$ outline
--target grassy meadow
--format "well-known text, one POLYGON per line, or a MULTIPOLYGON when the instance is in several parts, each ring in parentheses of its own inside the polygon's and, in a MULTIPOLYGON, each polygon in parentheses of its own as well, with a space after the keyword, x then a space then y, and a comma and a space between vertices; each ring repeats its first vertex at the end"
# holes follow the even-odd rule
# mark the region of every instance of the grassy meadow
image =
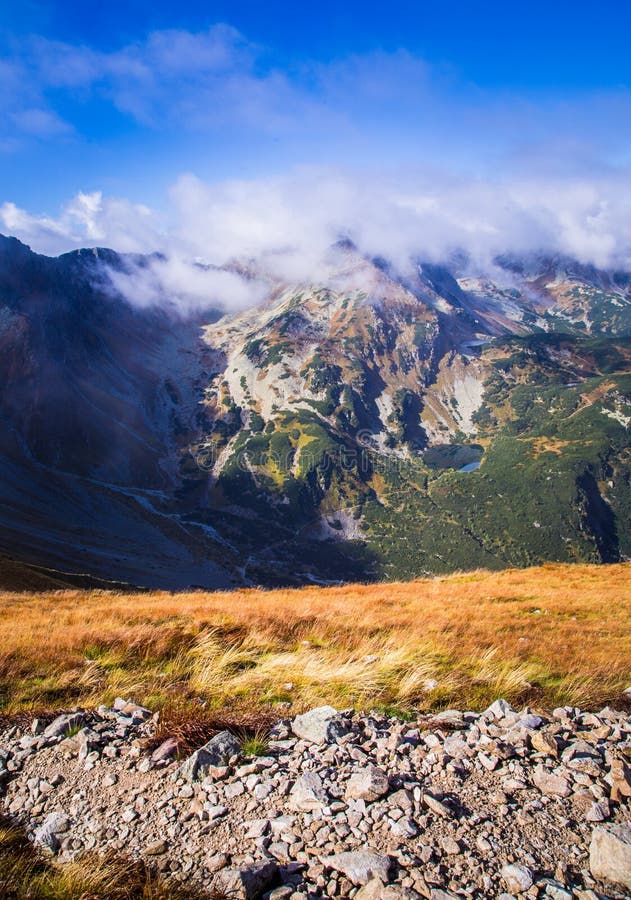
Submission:
POLYGON ((499 696, 545 708, 567 703, 590 707, 621 700, 621 692, 631 684, 631 565, 553 565, 492 573, 483 571, 399 583, 279 590, 242 590, 233 592, 143 593, 75 589, 0 593, 0 713, 6 716, 111 701, 120 694, 176 717, 179 711, 198 708, 219 715, 225 711, 265 720, 326 702, 335 706, 386 710, 399 714, 450 707, 480 708, 499 696))

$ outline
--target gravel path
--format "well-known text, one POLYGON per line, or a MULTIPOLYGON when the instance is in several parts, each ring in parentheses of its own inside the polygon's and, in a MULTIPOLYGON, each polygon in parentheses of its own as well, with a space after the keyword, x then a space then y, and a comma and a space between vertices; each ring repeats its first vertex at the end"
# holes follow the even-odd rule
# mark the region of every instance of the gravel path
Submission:
POLYGON ((322 707, 274 727, 265 757, 244 758, 236 738, 224 731, 185 761, 173 759, 174 743, 167 741, 150 756, 141 747, 157 725, 149 710, 121 700, 113 707, 62 715, 48 726, 36 721, 27 729, 12 728, 0 733, 0 774, 5 815, 24 825, 32 839, 63 862, 87 850, 112 850, 148 859, 161 872, 188 879, 233 898, 347 897, 370 898, 551 898, 561 900, 631 897, 631 720, 627 714, 606 708, 595 714, 565 707, 546 714, 527 709, 517 712, 500 699, 483 713, 448 711, 412 722, 322 707))

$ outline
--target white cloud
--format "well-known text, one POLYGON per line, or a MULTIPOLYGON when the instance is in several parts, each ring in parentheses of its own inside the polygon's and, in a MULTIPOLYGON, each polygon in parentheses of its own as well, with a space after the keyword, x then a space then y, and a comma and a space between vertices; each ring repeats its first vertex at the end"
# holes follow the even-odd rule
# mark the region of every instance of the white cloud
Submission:
POLYGON ((344 235, 350 237, 365 254, 386 257, 403 271, 416 259, 440 261, 459 249, 467 252, 478 266, 489 266, 497 253, 559 253, 602 267, 631 268, 631 183, 628 170, 612 171, 591 177, 526 175, 509 179, 467 178, 434 170, 386 176, 383 172, 359 175, 324 169, 310 169, 277 178, 207 184, 191 175, 181 176, 171 190, 169 211, 161 216, 146 207, 94 193, 78 195, 65 206, 58 217, 35 216, 9 202, 0 207, 0 223, 5 231, 19 236, 39 251, 54 252, 87 245, 112 246, 115 250, 163 254, 147 264, 112 276, 115 286, 137 304, 168 303, 184 310, 218 303, 229 309, 239 308, 262 299, 264 282, 244 280, 232 271, 216 271, 232 261, 254 260, 261 274, 288 281, 316 280, 328 277, 327 255, 331 244, 344 235))
POLYGON ((130 263, 125 270, 108 269, 107 276, 113 290, 124 296, 134 305, 142 307, 162 306, 183 315, 195 310, 213 307, 233 311, 253 306, 262 300, 268 286, 261 280, 243 278, 235 272, 222 270, 204 265, 187 257, 172 255, 167 257, 154 257, 140 264, 130 263))
POLYGON ((41 214, 32 214, 10 202, 0 204, 0 224, 5 232, 17 236, 39 252, 54 255, 84 246, 111 246, 123 253, 144 252, 149 248, 154 249, 162 244, 164 238, 159 229, 160 223, 159 217, 146 206, 115 198, 103 198, 102 192, 96 191, 89 193, 79 193, 66 204, 57 217, 41 214))
POLYGON ((323 63, 306 59, 294 66, 274 64, 272 55, 227 24, 217 24, 200 33, 173 29, 152 32, 142 39, 107 51, 36 37, 8 48, 0 64, 0 113, 5 114, 1 131, 33 136, 38 129, 48 137, 80 136, 93 124, 93 116, 85 114, 91 103, 108 104, 143 128, 168 138, 181 130, 196 134, 202 148, 203 135, 213 135, 226 147, 259 137, 279 142, 278 152, 290 155, 293 163, 339 164, 343 159, 369 163, 385 157, 394 164, 433 160, 488 171, 515 160, 546 159, 568 165, 618 157, 626 152, 631 138, 631 91, 624 88, 570 94, 548 91, 534 95, 516 91, 483 90, 445 67, 436 67, 406 51, 365 53, 323 63))

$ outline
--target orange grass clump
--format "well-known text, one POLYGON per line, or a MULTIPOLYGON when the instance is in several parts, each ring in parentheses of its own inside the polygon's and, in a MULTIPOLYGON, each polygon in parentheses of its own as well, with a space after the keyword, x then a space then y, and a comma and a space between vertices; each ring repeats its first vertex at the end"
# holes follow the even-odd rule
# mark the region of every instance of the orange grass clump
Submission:
POLYGON ((322 701, 345 706, 436 709, 446 705, 479 707, 500 695, 522 702, 592 704, 619 701, 622 690, 631 684, 631 565, 601 566, 548 564, 537 568, 493 572, 479 571, 400 583, 225 592, 149 593, 67 590, 44 593, 0 593, 0 691, 4 712, 111 701, 119 693, 158 708, 197 697, 209 708, 299 710, 322 701))

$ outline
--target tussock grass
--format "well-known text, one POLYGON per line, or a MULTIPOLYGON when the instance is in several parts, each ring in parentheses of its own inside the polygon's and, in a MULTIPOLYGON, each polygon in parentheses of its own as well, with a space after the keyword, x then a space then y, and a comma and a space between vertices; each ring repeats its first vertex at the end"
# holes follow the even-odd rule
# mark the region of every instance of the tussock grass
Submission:
POLYGON ((262 710, 251 711, 241 710, 232 711, 227 708, 222 714, 204 707, 198 701, 172 700, 161 709, 158 725, 155 733, 144 741, 145 750, 152 751, 167 739, 174 740, 177 748, 176 752, 179 757, 185 757, 198 748, 219 732, 226 730, 232 732, 241 742, 246 755, 258 755, 262 753, 273 724, 276 719, 270 711, 262 710))
POLYGON ((402 583, 288 590, 133 594, 104 591, 65 590, 46 593, 0 593, 0 705, 5 714, 77 704, 88 705, 112 701, 116 695, 129 696, 165 712, 192 703, 203 706, 214 719, 220 711, 257 717, 291 709, 292 713, 325 701, 339 707, 381 708, 401 711, 457 706, 480 707, 498 697, 546 706, 564 703, 595 705, 620 699, 621 691, 631 684, 631 565, 592 566, 552 564, 526 570, 480 571, 402 583))

